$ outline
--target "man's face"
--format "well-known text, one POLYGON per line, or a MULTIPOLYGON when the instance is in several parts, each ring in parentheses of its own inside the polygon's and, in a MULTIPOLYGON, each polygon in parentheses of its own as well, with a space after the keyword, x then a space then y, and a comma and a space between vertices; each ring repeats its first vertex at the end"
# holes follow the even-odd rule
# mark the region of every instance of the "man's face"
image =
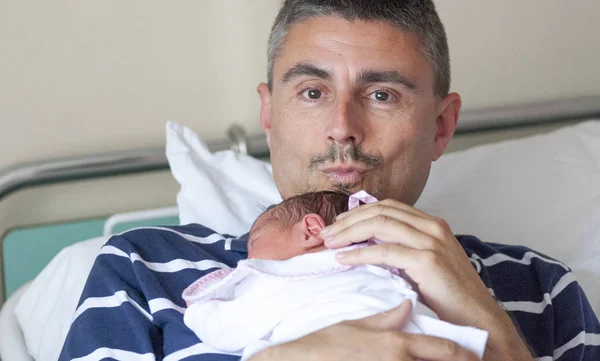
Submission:
POLYGON ((390 25, 381 22, 347 21, 337 17, 326 17, 306 20, 292 26, 282 50, 274 62, 272 92, 262 83, 257 90, 261 97, 261 124, 267 135, 275 181, 281 194, 285 198, 305 192, 332 189, 354 192, 363 189, 381 199, 393 198, 413 205, 423 190, 432 162, 441 155, 454 130, 461 99, 455 94, 443 99, 434 95, 434 69, 423 55, 417 38, 390 25))

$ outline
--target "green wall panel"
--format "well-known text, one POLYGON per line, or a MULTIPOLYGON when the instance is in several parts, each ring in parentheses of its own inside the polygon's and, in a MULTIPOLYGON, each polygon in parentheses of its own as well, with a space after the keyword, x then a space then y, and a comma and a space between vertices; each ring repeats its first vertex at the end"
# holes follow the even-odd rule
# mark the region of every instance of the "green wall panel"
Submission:
MULTIPOLYGON (((14 229, 6 234, 2 243, 2 250, 6 297, 10 296, 16 289, 26 282, 33 279, 50 261, 60 250, 74 243, 102 235, 105 218, 99 218, 69 223, 47 225, 14 229)), ((173 225, 178 224, 178 217, 166 217, 120 224, 115 227, 115 232, 119 233, 132 228, 159 225, 173 225)))

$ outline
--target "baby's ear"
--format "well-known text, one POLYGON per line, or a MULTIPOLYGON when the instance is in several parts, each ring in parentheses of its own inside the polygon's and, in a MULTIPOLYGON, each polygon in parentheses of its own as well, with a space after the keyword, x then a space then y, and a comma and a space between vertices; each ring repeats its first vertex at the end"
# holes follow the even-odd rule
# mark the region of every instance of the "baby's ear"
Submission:
POLYGON ((321 231, 325 226, 325 222, 320 215, 314 213, 310 213, 312 214, 305 215, 302 221, 307 233, 311 236, 318 237, 321 231))
POLYGON ((291 228, 291 238, 296 242, 298 246, 303 248, 305 251, 317 247, 322 246, 324 242, 319 236, 321 231, 325 226, 325 222, 320 215, 312 213, 306 215, 291 228))

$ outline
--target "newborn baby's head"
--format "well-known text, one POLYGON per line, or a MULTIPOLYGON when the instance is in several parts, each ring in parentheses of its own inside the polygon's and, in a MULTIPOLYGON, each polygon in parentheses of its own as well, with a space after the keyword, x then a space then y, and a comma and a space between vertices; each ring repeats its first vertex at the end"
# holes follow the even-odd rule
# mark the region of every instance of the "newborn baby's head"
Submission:
POLYGON ((336 216, 348 210, 348 195, 329 191, 308 193, 289 198, 261 214, 254 223, 250 231, 248 244, 249 258, 256 258, 274 260, 286 260, 299 255, 320 251, 326 249, 323 241, 319 235, 322 229, 333 222, 336 216))

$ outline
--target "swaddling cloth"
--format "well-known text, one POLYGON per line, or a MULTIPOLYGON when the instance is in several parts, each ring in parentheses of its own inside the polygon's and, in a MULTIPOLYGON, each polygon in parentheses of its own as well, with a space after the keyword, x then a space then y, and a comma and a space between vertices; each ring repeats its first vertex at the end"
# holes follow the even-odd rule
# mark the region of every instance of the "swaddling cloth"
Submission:
POLYGON ((392 309, 405 300, 410 300, 413 305, 413 316, 402 331, 448 338, 482 357, 487 337, 487 332, 472 328, 456 326, 437 319, 433 312, 417 301, 417 295, 405 280, 386 269, 370 265, 349 266, 338 264, 334 254, 361 246, 351 246, 346 248, 302 255, 285 261, 251 259, 240 261, 236 269, 223 269, 212 273, 198 280, 184 291, 183 298, 190 305, 185 312, 184 321, 204 343, 220 351, 240 355, 244 361, 264 348, 296 339, 325 327, 347 320, 359 319, 392 309))

